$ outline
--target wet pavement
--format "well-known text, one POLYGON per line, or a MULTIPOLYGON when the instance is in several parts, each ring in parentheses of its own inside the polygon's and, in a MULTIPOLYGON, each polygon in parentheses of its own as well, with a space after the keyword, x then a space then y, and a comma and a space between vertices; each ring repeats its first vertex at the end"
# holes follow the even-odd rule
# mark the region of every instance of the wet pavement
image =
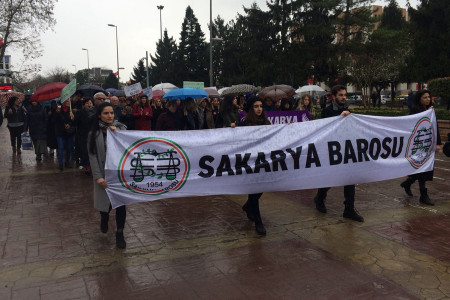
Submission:
POLYGON ((125 233, 127 249, 116 250, 114 213, 110 214, 109 233, 102 234, 99 228, 100 214, 93 208, 92 179, 74 166, 61 172, 57 168, 56 158, 48 158, 36 163, 33 151, 23 151, 20 156, 11 154, 8 130, 3 125, 0 129, 0 273, 0 299, 277 299, 450 299, 450 159, 441 154, 437 155, 434 181, 428 184, 430 197, 437 203, 432 207, 419 204, 418 184, 412 187, 414 197, 408 197, 399 186, 401 179, 358 185, 356 189, 356 207, 366 220, 363 224, 342 218, 343 204, 343 188, 331 188, 327 201, 328 214, 315 211, 312 199, 316 190, 304 190, 263 194, 260 203, 267 236, 263 237, 257 235, 241 208, 246 199, 245 195, 225 195, 162 200, 128 206, 125 233))

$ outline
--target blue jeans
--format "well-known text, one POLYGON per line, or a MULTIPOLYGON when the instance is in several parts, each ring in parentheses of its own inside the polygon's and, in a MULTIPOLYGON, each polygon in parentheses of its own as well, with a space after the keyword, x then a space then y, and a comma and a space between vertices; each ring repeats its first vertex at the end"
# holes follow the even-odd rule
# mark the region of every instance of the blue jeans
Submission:
POLYGON ((66 154, 65 161, 66 164, 70 162, 70 157, 73 151, 73 145, 74 135, 69 135, 67 136, 57 136, 56 138, 58 146, 57 155, 58 164, 61 166, 63 163, 63 152, 64 148, 66 150, 66 154))

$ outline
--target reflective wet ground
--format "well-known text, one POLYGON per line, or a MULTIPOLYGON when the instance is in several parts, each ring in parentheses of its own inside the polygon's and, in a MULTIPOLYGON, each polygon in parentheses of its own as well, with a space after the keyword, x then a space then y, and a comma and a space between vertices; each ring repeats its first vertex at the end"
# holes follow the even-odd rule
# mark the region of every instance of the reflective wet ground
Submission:
POLYGON ((47 158, 42 162, 35 162, 33 151, 23 151, 20 157, 11 153, 8 130, 3 125, 0 129, 0 263, 0 299, 306 299, 450 299, 450 159, 441 154, 437 155, 434 181, 428 184, 430 197, 437 203, 432 207, 419 204, 418 185, 413 186, 414 197, 408 197, 399 186, 401 179, 358 185, 356 207, 365 219, 364 224, 341 218, 343 210, 343 188, 330 189, 327 201, 328 214, 315 211, 312 199, 316 190, 304 190, 263 194, 260 206, 268 236, 262 237, 257 235, 241 208, 246 199, 245 195, 197 197, 156 201, 129 206, 125 231, 126 250, 116 250, 114 213, 110 214, 109 233, 101 234, 99 227, 99 215, 92 205, 92 179, 74 166, 61 172, 57 168, 56 158, 47 158))

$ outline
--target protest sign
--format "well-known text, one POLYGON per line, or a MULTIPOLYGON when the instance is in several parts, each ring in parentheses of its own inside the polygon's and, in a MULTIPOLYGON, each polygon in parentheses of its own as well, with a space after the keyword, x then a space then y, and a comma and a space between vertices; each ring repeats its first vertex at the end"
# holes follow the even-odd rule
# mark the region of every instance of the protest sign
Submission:
POLYGON ((189 88, 204 89, 204 82, 197 82, 187 81, 183 81, 183 88, 189 88))
POLYGON ((76 78, 75 78, 67 85, 61 90, 60 98, 61 102, 63 102, 71 97, 76 91, 76 78))
POLYGON ((124 89, 125 94, 127 97, 139 94, 142 92, 142 88, 140 82, 139 82, 132 85, 126 86, 124 89))
POLYGON ((390 179, 432 170, 434 163, 434 153, 436 145, 436 121, 434 111, 428 110, 422 113, 403 117, 383 117, 352 114, 306 122, 287 124, 170 132, 120 131, 107 132, 107 155, 105 171, 108 186, 106 190, 113 207, 137 202, 168 198, 221 194, 244 194, 349 185, 390 179))
MULTIPOLYGON (((272 125, 277 124, 287 124, 297 122, 301 122, 308 121, 311 119, 308 111, 306 110, 302 110, 304 111, 265 111, 265 113, 268 119, 272 125)), ((239 115, 240 120, 243 121, 246 115, 246 111, 242 111, 239 115)))
POLYGON ((147 95, 149 99, 152 99, 152 87, 150 87, 152 86, 148 87, 144 89, 143 90, 143 94, 147 95))

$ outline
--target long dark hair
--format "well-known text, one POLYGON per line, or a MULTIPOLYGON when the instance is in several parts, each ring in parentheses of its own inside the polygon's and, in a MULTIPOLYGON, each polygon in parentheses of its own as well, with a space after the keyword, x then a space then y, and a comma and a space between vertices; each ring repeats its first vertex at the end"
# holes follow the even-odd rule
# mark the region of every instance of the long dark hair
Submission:
POLYGON ((263 103, 262 99, 256 96, 251 96, 247 101, 246 106, 247 104, 247 114, 245 117, 245 122, 249 125, 270 125, 270 122, 267 117, 263 109, 261 116, 257 116, 254 112, 254 110, 253 106, 256 102, 260 101, 259 102, 263 103))
POLYGON ((96 143, 96 138, 100 130, 99 123, 100 116, 103 111, 106 107, 110 107, 114 108, 112 104, 108 102, 102 102, 96 109, 96 114, 92 117, 91 124, 90 134, 89 147, 89 152, 93 154, 97 154, 96 143))
POLYGON ((225 95, 224 99, 221 104, 220 109, 220 113, 222 114, 227 113, 232 111, 234 107, 233 106, 233 101, 235 97, 234 95, 230 94, 226 95, 225 95))
POLYGON ((422 89, 422 90, 417 91, 413 100, 412 105, 411 105, 413 109, 415 109, 419 111, 424 111, 429 108, 428 107, 433 105, 432 102, 431 93, 430 91, 426 89, 422 89), (425 94, 427 93, 429 94, 431 99, 430 104, 429 106, 425 107, 420 103, 420 100, 423 95, 425 94))

